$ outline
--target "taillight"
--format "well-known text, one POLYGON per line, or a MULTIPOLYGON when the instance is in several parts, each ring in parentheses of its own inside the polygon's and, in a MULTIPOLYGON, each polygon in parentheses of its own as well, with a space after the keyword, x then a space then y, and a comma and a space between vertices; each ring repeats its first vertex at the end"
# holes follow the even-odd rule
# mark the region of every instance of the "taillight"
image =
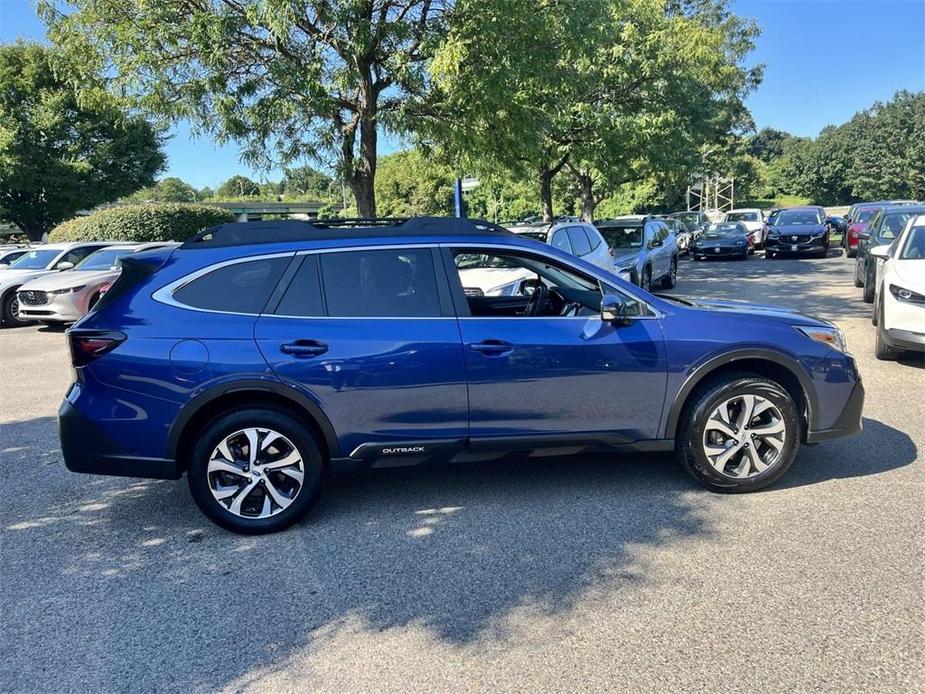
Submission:
POLYGON ((82 330, 68 330, 68 338, 72 364, 75 368, 85 366, 112 350, 124 341, 126 337, 123 333, 116 331, 82 330))

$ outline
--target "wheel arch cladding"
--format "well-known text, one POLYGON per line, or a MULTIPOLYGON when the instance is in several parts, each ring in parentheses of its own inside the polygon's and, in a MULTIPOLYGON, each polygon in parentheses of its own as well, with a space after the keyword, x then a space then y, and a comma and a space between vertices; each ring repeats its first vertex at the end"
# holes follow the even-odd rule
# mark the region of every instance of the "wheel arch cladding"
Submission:
POLYGON ((340 447, 332 425, 317 404, 304 395, 282 384, 254 383, 247 382, 223 385, 202 393, 187 404, 176 418, 168 433, 167 455, 176 458, 182 469, 186 468, 185 451, 190 451, 197 434, 214 419, 226 412, 247 407, 266 407, 281 411, 303 422, 316 439, 318 445, 327 461, 340 455, 340 447))
POLYGON ((717 378, 729 373, 748 372, 778 382, 794 400, 802 421, 803 435, 813 427, 818 406, 814 389, 808 376, 796 360, 769 350, 748 350, 717 356, 696 368, 686 380, 676 395, 667 418, 665 438, 675 437, 680 419, 688 405, 699 391, 710 386, 717 378))

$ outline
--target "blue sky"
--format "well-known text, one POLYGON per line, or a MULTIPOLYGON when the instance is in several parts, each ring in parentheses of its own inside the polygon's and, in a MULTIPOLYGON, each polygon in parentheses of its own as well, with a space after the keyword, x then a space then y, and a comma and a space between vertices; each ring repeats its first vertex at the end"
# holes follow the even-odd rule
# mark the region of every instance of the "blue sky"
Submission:
MULTIPOLYGON (((925 0, 734 0, 736 13, 757 20, 763 31, 751 61, 766 63, 765 82, 747 99, 757 127, 773 127, 799 135, 814 136, 826 125, 843 123, 856 112, 879 100, 888 100, 898 89, 925 90, 925 0)), ((191 139, 187 126, 179 125, 167 145, 168 168, 164 175, 178 176, 199 187, 214 186, 234 173, 245 173, 258 180, 278 180, 279 172, 255 172, 240 163, 235 146, 218 147, 208 139, 191 139)), ((29 0, 0 0, 0 43, 21 38, 43 40, 45 31, 29 0)), ((395 148, 394 140, 384 139, 382 150, 395 148)))

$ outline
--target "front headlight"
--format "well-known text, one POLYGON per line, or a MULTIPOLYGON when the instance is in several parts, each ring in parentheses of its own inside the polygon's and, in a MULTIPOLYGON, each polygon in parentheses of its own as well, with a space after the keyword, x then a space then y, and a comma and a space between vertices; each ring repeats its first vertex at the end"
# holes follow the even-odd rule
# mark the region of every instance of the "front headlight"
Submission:
POLYGON ((925 304, 925 296, 917 292, 892 284, 889 287, 890 292, 897 300, 910 303, 921 304, 925 304))
POLYGON ((736 242, 737 247, 738 246, 742 246, 746 244, 746 242, 742 240, 740 240, 736 242))
POLYGON ((843 333, 837 328, 802 326, 794 326, 794 328, 809 338, 827 345, 841 352, 847 352, 847 345, 843 333))
POLYGON ((80 286, 50 291, 46 292, 50 295, 60 295, 72 293, 77 292, 83 290, 87 286, 80 286))

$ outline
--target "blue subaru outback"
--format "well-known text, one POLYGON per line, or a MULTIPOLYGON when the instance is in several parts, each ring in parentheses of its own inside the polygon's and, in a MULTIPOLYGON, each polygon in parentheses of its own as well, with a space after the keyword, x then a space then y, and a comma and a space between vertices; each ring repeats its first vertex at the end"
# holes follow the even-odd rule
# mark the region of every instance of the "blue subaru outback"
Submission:
POLYGON ((859 431, 864 393, 857 369, 836 326, 778 308, 723 302, 695 303, 653 295, 571 255, 490 224, 461 219, 417 218, 405 221, 261 222, 223 225, 201 232, 180 247, 141 253, 125 260, 122 275, 93 311, 67 332, 76 375, 59 412, 60 435, 66 467, 77 472, 175 479, 186 473, 192 496, 203 512, 218 525, 244 534, 277 531, 301 519, 317 501, 324 472, 506 456, 621 451, 675 451, 682 467, 713 491, 753 491, 777 481, 791 465, 801 442, 810 444, 859 431))

